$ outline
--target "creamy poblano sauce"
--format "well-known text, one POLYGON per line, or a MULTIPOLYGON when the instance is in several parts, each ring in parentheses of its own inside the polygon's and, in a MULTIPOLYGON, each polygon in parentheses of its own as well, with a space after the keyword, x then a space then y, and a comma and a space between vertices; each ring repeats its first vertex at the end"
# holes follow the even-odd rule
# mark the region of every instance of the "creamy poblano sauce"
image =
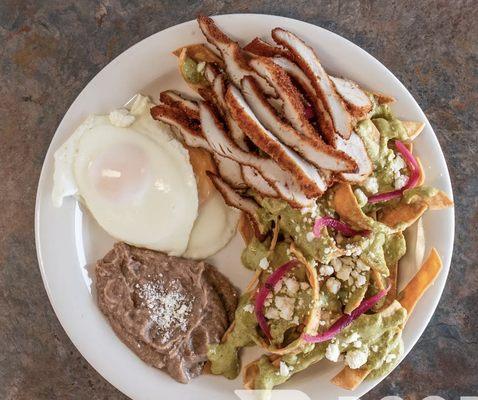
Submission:
MULTIPOLYGON (((324 229, 319 239, 312 234, 315 219, 322 216, 337 217, 332 205, 334 190, 329 190, 317 202, 317 207, 312 210, 293 209, 285 201, 262 197, 252 193, 260 205, 259 219, 266 227, 278 222, 280 230, 280 239, 274 250, 270 251, 271 237, 262 242, 254 238, 244 250, 241 259, 244 266, 251 270, 263 269, 258 286, 277 268, 292 258, 289 248, 291 241, 317 270, 324 265, 332 265, 337 257, 352 259, 356 265, 364 265, 361 272, 363 284, 359 287, 353 280, 344 280, 336 293, 331 292, 322 280, 319 293, 320 319, 318 332, 326 331, 341 314, 352 312, 364 298, 370 297, 383 288, 390 273, 389 268, 397 263, 407 250, 401 226, 392 229, 371 217, 383 204, 361 204, 363 212, 369 216, 370 235, 347 238, 340 236, 333 237, 324 229)), ((367 361, 362 367, 371 370, 369 377, 373 378, 381 376, 391 370, 403 351, 401 332, 407 317, 405 309, 396 301, 381 311, 385 299, 381 299, 369 313, 362 315, 330 341, 316 344, 303 344, 295 353, 283 356, 281 360, 286 364, 288 373, 281 373, 277 365, 264 355, 257 363, 258 369, 254 384, 255 389, 269 389, 288 380, 291 376, 325 357, 327 347, 333 342, 343 355, 357 347, 357 341, 353 342, 346 340, 353 335, 360 338, 360 350, 367 353, 367 361)), ((362 139, 374 166, 374 171, 371 178, 376 180, 376 191, 383 192, 394 190, 394 182, 398 173, 408 175, 406 164, 402 162, 398 172, 397 154, 390 145, 390 140, 408 141, 407 133, 401 121, 394 117, 388 105, 375 105, 369 117, 357 124, 356 131, 362 139)), ((213 374, 220 374, 230 379, 237 377, 240 372, 239 352, 241 348, 260 343, 260 336, 250 292, 245 294, 241 298, 233 326, 220 344, 210 346, 208 355, 213 374)), ((295 292, 293 307, 288 307, 289 315, 273 315, 268 321, 272 337, 271 345, 279 347, 289 344, 299 336, 304 321, 309 315, 311 308, 311 291, 304 268, 298 268, 283 279, 293 279, 299 283, 299 289, 295 292)), ((386 203, 412 202, 418 199, 435 195, 435 188, 420 187, 406 191, 403 197, 386 203)), ((287 289, 283 283, 282 289, 272 291, 270 302, 272 308, 278 297, 287 297, 287 289)), ((362 190, 366 195, 371 195, 369 184, 360 184, 353 188, 362 190)), ((268 317, 268 302, 264 313, 268 317)))

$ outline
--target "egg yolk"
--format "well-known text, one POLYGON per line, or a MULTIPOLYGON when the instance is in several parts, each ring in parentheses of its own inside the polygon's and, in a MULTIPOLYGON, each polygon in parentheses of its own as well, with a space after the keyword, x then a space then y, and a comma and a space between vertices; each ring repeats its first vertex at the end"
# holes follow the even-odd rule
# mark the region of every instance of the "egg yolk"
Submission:
POLYGON ((89 176, 99 194, 107 200, 114 202, 131 202, 139 198, 141 198, 151 183, 151 172, 150 162, 145 152, 139 147, 130 143, 118 143, 101 151, 89 164, 88 170, 89 176))

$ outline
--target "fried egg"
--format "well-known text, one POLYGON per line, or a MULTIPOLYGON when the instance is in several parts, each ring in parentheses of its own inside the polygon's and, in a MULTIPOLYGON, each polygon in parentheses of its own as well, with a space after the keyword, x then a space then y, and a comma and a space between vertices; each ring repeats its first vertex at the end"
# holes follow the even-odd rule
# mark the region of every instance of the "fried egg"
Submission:
POLYGON ((172 255, 182 255, 188 246, 189 238, 198 214, 198 194, 194 172, 187 151, 180 142, 173 137, 168 126, 151 118, 149 110, 152 104, 148 98, 138 95, 130 110, 117 110, 106 116, 90 116, 77 129, 71 137, 55 154, 54 186, 52 195, 55 206, 61 206, 65 196, 74 195, 85 205, 102 228, 115 238, 136 246, 162 251, 172 255))
POLYGON ((203 259, 216 253, 226 245, 236 233, 236 229, 240 214, 239 210, 226 205, 221 194, 217 190, 213 188, 206 200, 201 205, 199 209, 199 214, 194 224, 190 237, 187 249, 183 256, 188 258, 197 259, 203 259))
POLYGON ((101 227, 114 238, 136 246, 165 252, 172 255, 198 259, 208 258, 226 245, 234 235, 239 217, 239 211, 227 205, 207 177, 206 170, 216 168, 208 152, 200 149, 186 149, 176 138, 168 125, 154 120, 150 114, 151 102, 148 97, 137 95, 130 110, 122 109, 112 111, 109 115, 92 115, 84 121, 54 155, 55 165, 52 198, 55 206, 61 207, 65 197, 74 196, 84 204, 101 227))

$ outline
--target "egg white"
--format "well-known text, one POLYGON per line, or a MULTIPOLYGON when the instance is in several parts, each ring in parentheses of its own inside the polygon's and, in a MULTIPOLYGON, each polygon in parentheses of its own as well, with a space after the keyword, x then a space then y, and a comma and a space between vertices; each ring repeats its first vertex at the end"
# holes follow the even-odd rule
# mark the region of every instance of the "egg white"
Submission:
POLYGON ((186 249, 191 231, 198 212, 198 195, 194 174, 187 151, 180 142, 173 138, 168 126, 152 119, 149 113, 151 104, 148 98, 138 95, 129 113, 136 117, 124 124, 113 125, 108 116, 91 116, 76 130, 72 136, 55 154, 54 187, 52 195, 55 206, 61 206, 63 197, 75 194, 86 206, 103 229, 115 238, 137 246, 165 252, 172 255, 182 255, 186 249), (131 179, 122 182, 123 187, 115 187, 115 177, 120 181, 131 172, 131 179), (114 168, 121 160, 125 160, 125 167, 120 171, 114 168), (116 151, 120 160, 112 160, 113 168, 107 168, 116 151), (130 164, 135 171, 127 171, 130 164))
POLYGON ((194 224, 190 237, 187 249, 183 256, 194 259, 204 259, 216 253, 224 247, 232 238, 236 234, 236 229, 240 214, 240 211, 225 204, 222 196, 218 191, 214 189, 205 202, 200 206, 198 216, 194 224))

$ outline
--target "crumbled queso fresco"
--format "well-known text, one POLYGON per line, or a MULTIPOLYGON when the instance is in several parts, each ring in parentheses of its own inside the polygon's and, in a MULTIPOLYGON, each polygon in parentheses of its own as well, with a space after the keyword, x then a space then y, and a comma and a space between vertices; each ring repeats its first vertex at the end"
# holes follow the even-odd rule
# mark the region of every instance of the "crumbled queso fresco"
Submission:
POLYGON ((294 314, 296 303, 296 295, 299 290, 306 290, 310 289, 310 285, 306 282, 298 282, 295 277, 287 277, 275 285, 273 292, 271 291, 266 298, 265 303, 265 310, 264 315, 267 319, 272 320, 283 319, 297 325, 299 324, 299 319, 294 314))
POLYGON ((194 299, 182 292, 178 281, 173 280, 168 288, 164 288, 160 282, 152 282, 148 281, 142 284, 136 284, 136 288, 143 305, 148 309, 150 319, 157 327, 161 334, 161 342, 166 343, 170 338, 172 333, 176 328, 184 332, 187 330, 189 317, 193 304, 194 299))
POLYGON ((364 349, 358 349, 350 350, 346 353, 345 360, 346 365, 347 365, 352 369, 357 369, 364 365, 367 362, 368 358, 368 352, 367 348, 362 348, 364 349))
POLYGON ((269 262, 265 256, 264 258, 262 258, 259 262, 259 267, 264 270, 266 270, 269 266, 269 262))
POLYGON ((330 293, 337 294, 340 289, 343 282, 345 282, 354 289, 362 286, 366 284, 367 278, 362 273, 371 269, 361 260, 355 256, 352 257, 348 256, 337 258, 331 260, 330 265, 322 265, 319 269, 319 274, 322 279, 328 277, 325 284, 330 293), (331 276, 334 274, 335 272, 335 276, 331 276))

